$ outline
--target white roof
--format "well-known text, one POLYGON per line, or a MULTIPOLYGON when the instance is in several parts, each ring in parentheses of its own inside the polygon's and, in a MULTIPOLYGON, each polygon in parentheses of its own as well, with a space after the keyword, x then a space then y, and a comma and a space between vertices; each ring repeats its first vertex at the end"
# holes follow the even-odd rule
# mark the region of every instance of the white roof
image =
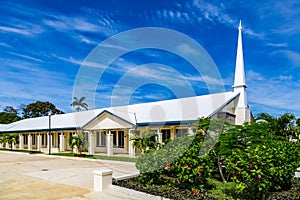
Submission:
MULTIPOLYGON (((51 116, 51 130, 61 130, 82 129, 91 122, 105 112, 110 113, 111 115, 127 122, 133 126, 150 123, 181 122, 190 121, 194 121, 201 117, 211 117, 240 94, 232 92, 225 92, 227 93, 222 93, 176 99, 130 105, 98 109, 51 116)), ((47 131, 49 128, 49 116, 40 117, 21 120, 2 127, 0 125, 0 132, 30 132, 47 131)), ((101 121, 100 125, 104 127, 115 127, 117 123, 114 123, 111 119, 101 121)))

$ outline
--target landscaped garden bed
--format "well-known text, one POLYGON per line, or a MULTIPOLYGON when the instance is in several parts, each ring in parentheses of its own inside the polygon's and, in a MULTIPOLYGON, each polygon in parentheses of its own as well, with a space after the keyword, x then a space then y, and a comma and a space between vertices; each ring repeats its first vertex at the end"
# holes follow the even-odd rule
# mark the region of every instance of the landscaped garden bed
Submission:
POLYGON ((141 176, 125 180, 114 181, 114 184, 121 186, 172 199, 247 199, 251 200, 264 199, 300 199, 299 181, 294 179, 295 171, 300 165, 300 142, 295 143, 289 142, 286 136, 296 132, 290 132, 291 128, 286 129, 286 123, 281 130, 279 125, 274 126, 270 122, 250 123, 237 126, 230 125, 218 120, 201 119, 195 126, 197 131, 195 135, 187 135, 176 138, 170 142, 161 146, 153 141, 153 134, 146 133, 145 135, 151 135, 152 137, 146 138, 142 138, 134 137, 135 145, 140 145, 141 152, 136 163, 136 167, 140 171, 141 176), (222 133, 219 135, 215 133, 222 133))

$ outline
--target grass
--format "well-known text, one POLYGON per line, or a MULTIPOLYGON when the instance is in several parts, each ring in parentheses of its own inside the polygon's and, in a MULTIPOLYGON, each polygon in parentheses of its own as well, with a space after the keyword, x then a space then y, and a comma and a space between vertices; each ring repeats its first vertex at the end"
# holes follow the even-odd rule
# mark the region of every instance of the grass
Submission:
POLYGON ((80 155, 81 154, 67 153, 55 153, 51 155, 61 156, 72 157, 80 157, 92 159, 107 160, 117 161, 128 162, 136 162, 137 159, 135 158, 122 157, 110 156, 94 155, 88 155, 84 154, 80 155))
POLYGON ((21 149, 23 150, 16 149, 12 149, 0 148, 1 151, 6 151, 19 152, 23 153, 36 154, 42 154, 42 152, 33 150, 25 150, 21 149))

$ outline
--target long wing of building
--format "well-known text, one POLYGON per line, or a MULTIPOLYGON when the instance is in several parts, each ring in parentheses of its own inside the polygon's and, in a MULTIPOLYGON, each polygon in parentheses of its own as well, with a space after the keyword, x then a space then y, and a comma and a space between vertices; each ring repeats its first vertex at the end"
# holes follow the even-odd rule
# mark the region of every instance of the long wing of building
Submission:
MULTIPOLYGON (((79 133, 85 134, 89 144, 89 153, 107 153, 107 155, 113 155, 113 153, 128 153, 132 157, 134 153, 129 139, 132 134, 136 134, 146 129, 157 131, 159 136, 158 141, 162 142, 167 139, 171 139, 193 131, 192 124, 202 117, 217 118, 221 118, 226 120, 233 124, 242 124, 251 120, 251 113, 247 101, 242 42, 242 27, 240 22, 238 29, 238 39, 235 75, 233 91, 228 92, 176 99, 122 106, 97 109, 79 112, 49 116, 26 119, 6 125, 0 125, 0 134, 17 133, 20 137, 20 142, 14 148, 33 150, 34 149, 45 152, 53 152, 70 151, 71 149, 68 143, 70 137, 79 133)), ((0 143, 0 148, 9 145, 0 143)))

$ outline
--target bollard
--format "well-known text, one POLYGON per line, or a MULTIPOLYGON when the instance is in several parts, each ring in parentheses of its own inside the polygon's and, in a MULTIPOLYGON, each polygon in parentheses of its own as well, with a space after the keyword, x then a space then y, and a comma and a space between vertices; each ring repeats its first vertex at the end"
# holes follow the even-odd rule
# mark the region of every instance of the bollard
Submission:
POLYGON ((111 170, 95 170, 93 171, 94 177, 94 190, 103 192, 102 191, 109 188, 112 184, 112 175, 113 171, 111 170))

